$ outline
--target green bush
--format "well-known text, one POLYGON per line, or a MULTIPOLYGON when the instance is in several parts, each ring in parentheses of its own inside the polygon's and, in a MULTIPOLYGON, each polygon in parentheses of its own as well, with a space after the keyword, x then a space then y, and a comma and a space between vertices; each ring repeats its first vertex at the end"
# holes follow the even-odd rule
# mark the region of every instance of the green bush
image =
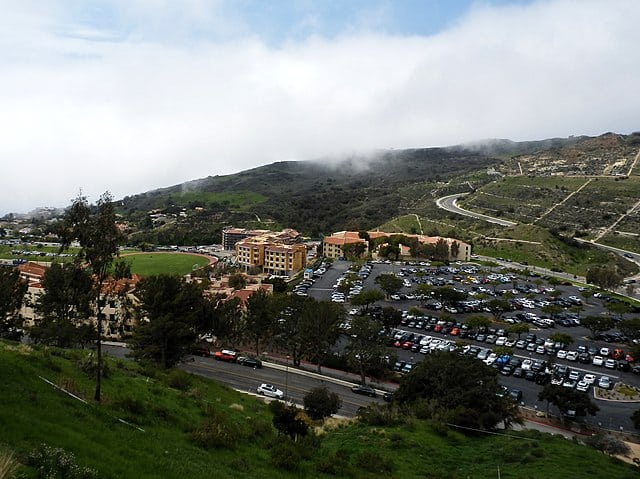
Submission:
MULTIPOLYGON (((98 369, 98 365, 97 356, 92 352, 80 358, 77 364, 81 371, 91 378, 95 377, 98 369)), ((110 367, 108 362, 103 358, 102 365, 102 372, 101 374, 103 378, 109 377, 111 372, 110 367)))
POLYGON ((61 448, 53 448, 44 444, 29 453, 27 463, 35 469, 38 478, 49 479, 93 479, 98 477, 98 473, 94 469, 77 465, 75 457, 73 453, 68 452, 61 448))
POLYGON ((302 459, 299 448, 296 445, 292 440, 282 436, 273 446, 271 449, 271 460, 273 465, 280 469, 283 469, 289 471, 293 471, 297 469, 302 459))
POLYGON ((372 426, 391 426, 396 425, 402 422, 402 419, 398 412, 393 408, 383 405, 373 403, 368 406, 360 408, 357 413, 359 421, 372 426))
POLYGON ((172 369, 167 377, 165 381, 168 386, 181 391, 188 391, 193 383, 193 378, 190 374, 183 371, 179 369, 172 369))
POLYGON ((378 452, 370 451, 364 451, 357 455, 355 459, 355 465, 362 470, 373 473, 391 473, 395 467, 392 461, 383 457, 378 452))
POLYGON ((193 442, 201 448, 210 449, 224 448, 231 449, 235 448, 239 440, 239 433, 223 414, 213 408, 209 408, 206 420, 191 432, 191 438, 193 442))

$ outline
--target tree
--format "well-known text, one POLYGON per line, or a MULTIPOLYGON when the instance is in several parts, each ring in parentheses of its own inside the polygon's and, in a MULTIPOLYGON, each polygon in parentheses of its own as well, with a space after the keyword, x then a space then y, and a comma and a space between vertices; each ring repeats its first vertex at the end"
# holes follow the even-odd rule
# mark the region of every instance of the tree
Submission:
POLYGON ((228 282, 229 286, 235 290, 239 290, 245 288, 247 283, 244 275, 239 273, 235 274, 233 274, 229 276, 228 282))
POLYGON ((469 329, 474 330, 491 326, 491 321, 488 317, 484 316, 471 316, 465 320, 465 324, 469 329))
POLYGON ((570 335, 566 333, 558 332, 557 332, 550 334, 549 339, 555 342, 556 343, 560 343, 565 347, 570 345, 574 343, 574 338, 570 335))
POLYGON ((403 280, 392 273, 384 273, 376 277, 374 281, 384 292, 388 296, 389 296, 397 292, 402 288, 403 284, 403 280))
POLYGON ((352 306, 359 307, 357 306, 364 306, 364 310, 368 310, 369 306, 374 303, 381 300, 385 300, 385 295, 380 290, 374 289, 366 289, 358 294, 352 297, 350 301, 352 306))
POLYGON ((35 309, 41 317, 35 321, 30 333, 35 342, 45 344, 68 348, 80 343, 84 345, 93 330, 95 337, 95 331, 89 321, 93 311, 92 307, 93 295, 92 279, 87 269, 76 263, 53 263, 45 272, 42 280, 43 292, 35 305, 35 309))
POLYGON ((279 434, 283 434, 288 436, 292 439, 295 439, 300 436, 305 436, 308 432, 308 424, 299 417, 299 410, 294 406, 288 406, 280 401, 270 401, 269 408, 273 416, 273 424, 279 434))
POLYGON ((524 323, 518 323, 511 325, 506 328, 506 332, 509 334, 516 334, 518 338, 519 340, 521 336, 521 334, 527 333, 530 331, 530 327, 528 324, 524 323))
POLYGON ((634 317, 636 318, 627 319, 623 320, 618 323, 618 329, 626 336, 631 340, 636 339, 640 339, 640 317, 634 317))
POLYGON ((434 411, 445 411, 448 420, 459 426, 488 430, 493 429, 501 422, 510 423, 517 418, 517 406, 508 397, 499 397, 500 387, 498 383, 496 370, 473 358, 452 352, 438 352, 427 356, 408 374, 403 377, 393 398, 400 404, 414 405, 426 401, 431 403, 434 411))
POLYGON ((511 310, 511 306, 508 301, 503 299, 496 298, 491 300, 487 303, 487 306, 497 321, 500 321, 503 315, 511 310))
POLYGON ((433 295, 438 299, 444 304, 453 305, 461 301, 464 301, 467 297, 467 293, 463 291, 458 291, 451 287, 446 286, 437 288, 433 291, 433 295))
POLYGON ((567 418, 590 415, 595 415, 600 408, 592 401, 587 393, 568 388, 561 385, 547 384, 538 394, 539 401, 547 401, 547 411, 549 404, 554 404, 560 411, 564 418, 567 418))
POLYGON ((443 262, 447 262, 449 259, 449 247, 447 243, 443 238, 439 238, 436 242, 435 246, 435 250, 433 254, 434 260, 443 262))
POLYGON ((22 306, 25 295, 28 289, 28 283, 20 278, 19 272, 16 268, 0 267, 0 337, 14 336, 16 332, 22 327, 22 321, 18 314, 22 306))
POLYGON ((81 247, 76 256, 76 262, 85 264, 92 276, 93 294, 93 305, 97 325, 96 332, 97 358, 95 400, 99 402, 101 398, 101 379, 103 374, 102 339, 104 316, 103 312, 106 305, 106 300, 103 296, 103 286, 109 274, 113 263, 118 254, 118 245, 123 242, 124 236, 116 223, 115 211, 110 193, 105 192, 99 199, 95 207, 90 206, 86 198, 80 195, 75 199, 65 213, 63 220, 58 229, 63 251, 69 248, 73 241, 77 241, 81 247))
POLYGON ((234 343, 240 336, 240 325, 238 319, 241 314, 241 300, 236 297, 229 299, 224 295, 218 294, 203 298, 203 313, 201 318, 202 322, 199 329, 202 336, 213 336, 217 341, 234 343))
POLYGON ((255 346, 255 353, 260 355, 260 346, 261 342, 273 334, 275 327, 275 320, 276 316, 274 308, 274 303, 270 294, 260 289, 251 294, 247 300, 244 320, 244 331, 249 340, 253 342, 255 346))
POLYGON ((623 315, 631 311, 631 305, 625 301, 608 301, 605 306, 611 316, 616 315, 621 319, 623 318, 623 315))
POLYGON ((318 387, 312 389, 306 393, 303 399, 304 408, 311 419, 320 420, 330 416, 338 412, 342 405, 342 402, 338 394, 331 392, 325 387, 318 387))
POLYGON ((602 289, 611 290, 621 285, 624 278, 617 270, 616 266, 604 265, 594 266, 587 271, 586 278, 587 283, 595 285, 602 289))
POLYGON ((640 409, 636 409, 638 410, 635 410, 631 417, 633 423, 635 428, 638 429, 640 429, 640 409))
POLYGON ((385 336, 381 331, 383 330, 382 324, 368 316, 355 317, 351 324, 349 344, 345 347, 345 354, 350 364, 359 372, 362 384, 366 384, 366 374, 369 369, 374 369, 382 363, 386 350, 384 346, 385 336))
POLYGON ((581 325, 590 330, 591 334, 591 338, 595 338, 599 333, 607 331, 613 327, 614 323, 613 319, 609 317, 591 316, 587 316, 581 320, 581 325))
POLYGON ((384 329, 386 334, 389 335, 392 329, 396 327, 401 323, 402 319, 402 313, 398 310, 390 306, 383 307, 382 314, 379 318, 382 323, 384 329))
POLYGON ((316 362, 317 366, 317 372, 321 373, 322 360, 339 338, 340 334, 339 324, 344 320, 344 308, 339 304, 328 301, 315 301, 307 304, 303 310, 300 331, 301 340, 307 345, 306 354, 309 359, 316 362))
POLYGON ((203 296, 200 286, 176 275, 161 274, 144 278, 138 284, 136 293, 140 301, 140 319, 130 342, 134 357, 139 360, 153 361, 163 368, 171 368, 189 353, 198 336, 198 326, 203 324, 203 296))

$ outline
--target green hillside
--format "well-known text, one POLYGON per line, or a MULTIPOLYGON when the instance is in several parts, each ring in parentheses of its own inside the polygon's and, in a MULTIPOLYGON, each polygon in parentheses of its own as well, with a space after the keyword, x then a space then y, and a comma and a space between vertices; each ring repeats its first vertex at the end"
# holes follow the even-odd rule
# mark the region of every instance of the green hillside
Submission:
POLYGON ((178 371, 160 372, 128 361, 112 359, 108 361, 109 372, 103 383, 103 404, 83 403, 50 384, 58 386, 81 398, 91 398, 93 386, 86 351, 65 351, 0 342, 0 396, 2 400, 0 411, 0 450, 14 452, 23 465, 18 471, 19 477, 44 477, 37 467, 45 468, 48 459, 57 457, 59 469, 74 463, 77 468, 65 477, 134 478, 232 477, 237 478, 317 478, 340 477, 439 478, 496 477, 499 468, 502 478, 601 478, 604 474, 621 479, 636 477, 637 469, 572 441, 537 432, 481 436, 466 436, 417 419, 401 419, 391 426, 374 426, 351 422, 325 429, 320 435, 305 439, 296 445, 275 434, 268 409, 261 400, 232 391, 207 380, 178 371))

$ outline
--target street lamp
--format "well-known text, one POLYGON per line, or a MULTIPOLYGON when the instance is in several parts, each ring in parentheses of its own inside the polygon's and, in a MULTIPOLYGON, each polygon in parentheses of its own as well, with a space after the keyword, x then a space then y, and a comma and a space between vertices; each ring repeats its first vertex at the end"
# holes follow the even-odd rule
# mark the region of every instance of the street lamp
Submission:
POLYGON ((288 399, 288 365, 290 357, 288 354, 286 357, 285 376, 285 403, 288 399))

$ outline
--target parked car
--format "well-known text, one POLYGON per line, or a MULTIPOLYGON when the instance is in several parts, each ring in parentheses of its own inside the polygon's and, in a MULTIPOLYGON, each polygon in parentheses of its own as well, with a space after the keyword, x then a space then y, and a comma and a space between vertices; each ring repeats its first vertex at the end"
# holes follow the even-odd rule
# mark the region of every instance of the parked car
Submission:
POLYGON ((220 361, 233 362, 237 361, 238 352, 234 350, 228 349, 223 349, 214 353, 214 359, 220 361))
POLYGON ((351 389, 354 393, 368 396, 372 397, 376 397, 377 394, 375 389, 373 387, 366 385, 354 385, 351 389))
POLYGON ((271 384, 267 383, 262 383, 257 389, 257 393, 268 397, 272 397, 278 399, 284 399, 284 392, 279 389, 275 386, 271 384))
POLYGON ((253 357, 244 357, 242 356, 237 358, 237 362, 242 365, 244 366, 251 367, 255 369, 260 368, 262 368, 262 364, 261 360, 258 359, 253 357))
POLYGON ((607 376, 601 376, 598 382, 598 387, 602 388, 603 389, 609 389, 613 386, 612 385, 610 378, 607 376))

